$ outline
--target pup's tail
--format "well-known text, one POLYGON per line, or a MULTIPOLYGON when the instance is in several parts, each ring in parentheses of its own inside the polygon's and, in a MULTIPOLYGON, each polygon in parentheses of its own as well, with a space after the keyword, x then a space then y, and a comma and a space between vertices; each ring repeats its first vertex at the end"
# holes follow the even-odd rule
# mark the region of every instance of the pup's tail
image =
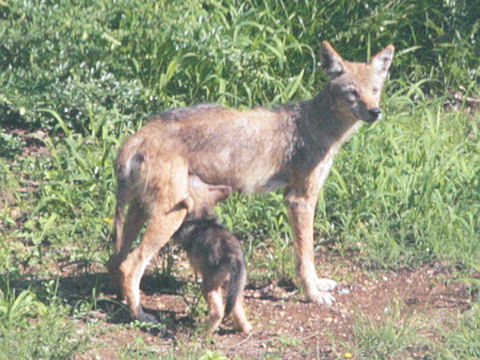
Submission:
POLYGON ((245 260, 243 256, 233 258, 231 262, 231 275, 227 290, 226 302, 225 309, 225 316, 228 316, 231 312, 239 297, 243 292, 243 290, 246 284, 246 277, 247 277, 245 260))

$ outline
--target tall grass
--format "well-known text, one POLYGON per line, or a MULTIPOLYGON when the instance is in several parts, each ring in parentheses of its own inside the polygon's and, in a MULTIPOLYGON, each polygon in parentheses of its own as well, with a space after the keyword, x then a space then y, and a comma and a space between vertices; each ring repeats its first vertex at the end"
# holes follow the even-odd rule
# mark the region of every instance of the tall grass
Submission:
POLYGON ((354 137, 337 160, 337 166, 324 190, 324 201, 320 202, 321 210, 319 224, 324 231, 326 240, 342 238, 345 245, 358 249, 376 262, 387 264, 413 264, 418 262, 448 259, 454 262, 475 264, 480 248, 478 223, 475 219, 480 215, 478 174, 480 173, 478 123, 475 118, 464 113, 445 113, 441 104, 417 105, 414 110, 403 115, 389 115, 382 124, 365 131, 361 136, 354 137), (362 245, 356 245, 360 239, 362 245))
POLYGON ((10 123, 21 122, 29 126, 53 127, 58 125, 53 117, 39 110, 45 107, 56 111, 73 130, 84 132, 90 114, 104 111, 121 113, 124 121, 139 121, 144 114, 175 106, 206 101, 216 101, 235 106, 275 103, 309 95, 317 91, 324 79, 317 70, 320 40, 330 40, 346 58, 363 60, 388 43, 396 44, 398 51, 392 71, 396 90, 405 84, 422 83, 423 92, 436 94, 463 86, 467 91, 472 80, 478 83, 480 62, 478 4, 470 1, 417 1, 411 0, 350 2, 346 1, 228 1, 120 1, 89 1, 57 4, 53 7, 48 1, 13 1, 0 5, 1 33, 0 83, 3 89, 0 99, 0 113, 3 120, 10 123))

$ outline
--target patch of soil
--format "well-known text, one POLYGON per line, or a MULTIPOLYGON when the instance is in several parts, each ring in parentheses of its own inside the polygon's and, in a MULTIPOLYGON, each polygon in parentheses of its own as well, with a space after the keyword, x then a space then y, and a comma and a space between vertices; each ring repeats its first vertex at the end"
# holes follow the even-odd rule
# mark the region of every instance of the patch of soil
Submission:
MULTIPOLYGON (((460 282, 452 281, 453 276, 450 270, 441 264, 433 264, 413 269, 377 273, 369 275, 344 259, 325 259, 317 262, 322 265, 322 275, 344 280, 334 292, 337 301, 331 306, 323 306, 306 302, 293 284, 283 282, 249 285, 245 293, 247 315, 253 326, 253 333, 246 335, 231 331, 231 320, 225 321, 220 330, 213 338, 213 343, 204 344, 208 348, 231 358, 268 358, 297 359, 301 358, 332 359, 337 358, 340 351, 348 352, 348 349, 332 348, 332 337, 338 345, 343 341, 351 341, 354 335, 352 325, 360 316, 375 320, 381 319, 391 307, 394 301, 400 304, 401 312, 406 314, 414 312, 438 324, 471 307, 472 297, 467 286, 460 282)), ((165 326, 167 331, 143 331, 137 328, 117 327, 116 323, 128 323, 129 313, 111 304, 93 316, 105 323, 104 334, 92 339, 93 347, 87 358, 115 359, 115 349, 133 342, 140 337, 160 354, 170 351, 182 352, 182 347, 186 344, 199 342, 199 332, 195 329, 206 319, 206 314, 192 316, 192 304, 196 301, 191 290, 180 293, 175 290, 194 280, 193 276, 176 279, 177 283, 162 283, 162 279, 147 274, 142 281, 142 303, 146 310, 152 310, 165 326)), ((103 290, 113 298, 113 289, 107 285, 103 290)), ((178 266, 189 267, 183 259, 178 266)), ((102 278, 108 285, 108 277, 103 273, 102 278)), ((412 354, 413 358, 424 358, 420 355, 412 354)), ((80 287, 84 290, 89 287, 84 283, 80 287)), ((69 286, 75 286, 69 281, 69 286)))

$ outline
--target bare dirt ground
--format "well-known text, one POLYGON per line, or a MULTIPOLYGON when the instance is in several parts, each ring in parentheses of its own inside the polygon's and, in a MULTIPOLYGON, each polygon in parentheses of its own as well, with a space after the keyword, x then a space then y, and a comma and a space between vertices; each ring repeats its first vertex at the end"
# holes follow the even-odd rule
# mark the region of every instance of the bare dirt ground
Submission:
MULTIPOLYGON (((220 330, 211 340, 201 345, 232 358, 251 359, 268 358, 291 359, 336 359, 345 355, 349 357, 349 349, 343 345, 355 340, 352 324, 361 317, 373 321, 380 320, 391 312, 395 304, 400 307, 401 316, 412 314, 423 319, 424 330, 418 335, 432 338, 438 335, 428 327, 429 322, 448 325, 449 319, 470 308, 475 297, 463 283, 452 280, 451 270, 438 263, 417 268, 398 271, 385 271, 368 274, 346 260, 331 259, 317 259, 323 270, 323 275, 343 280, 335 291, 336 303, 331 306, 321 306, 306 302, 293 283, 273 281, 250 281, 247 287, 245 300, 249 318, 254 328, 252 334, 246 335, 231 331, 231 322, 225 321, 220 330)), ((198 287, 185 290, 185 283, 194 282, 193 275, 163 278, 153 275, 151 268, 142 281, 142 304, 161 319, 167 330, 143 330, 136 327, 117 326, 129 322, 129 313, 118 305, 107 302, 83 321, 77 322, 80 328, 90 321, 104 322, 102 333, 91 340, 93 345, 91 352, 84 358, 116 359, 116 349, 135 343, 139 338, 160 354, 175 351, 180 355, 193 343, 201 343, 198 328, 206 317, 205 308, 192 315, 198 287)), ((84 298, 89 296, 95 283, 101 283, 100 288, 107 298, 115 299, 107 274, 100 272, 78 277, 68 275, 68 265, 64 269, 60 289, 67 298, 84 298)), ((424 355, 429 348, 410 349, 412 358, 427 359, 424 355)), ((175 266, 189 268, 184 259, 180 259, 175 266)))

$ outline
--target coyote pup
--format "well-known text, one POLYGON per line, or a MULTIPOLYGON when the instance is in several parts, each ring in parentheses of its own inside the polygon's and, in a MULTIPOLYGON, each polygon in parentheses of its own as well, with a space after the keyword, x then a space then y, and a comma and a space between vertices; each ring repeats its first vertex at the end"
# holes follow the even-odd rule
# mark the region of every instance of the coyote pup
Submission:
POLYGON ((209 314, 206 335, 210 336, 218 327, 222 319, 232 312, 237 326, 243 333, 248 333, 251 329, 251 324, 247 321, 243 307, 243 293, 246 282, 246 267, 244 255, 239 240, 219 223, 213 210, 214 204, 227 198, 231 190, 229 186, 213 186, 205 184, 197 176, 189 176, 190 196, 184 201, 188 211, 186 219, 179 230, 173 236, 174 240, 182 245, 186 251, 191 264, 195 270, 201 274, 202 280, 202 293, 208 303, 209 314), (222 293, 225 289, 226 301, 224 306, 222 293))

